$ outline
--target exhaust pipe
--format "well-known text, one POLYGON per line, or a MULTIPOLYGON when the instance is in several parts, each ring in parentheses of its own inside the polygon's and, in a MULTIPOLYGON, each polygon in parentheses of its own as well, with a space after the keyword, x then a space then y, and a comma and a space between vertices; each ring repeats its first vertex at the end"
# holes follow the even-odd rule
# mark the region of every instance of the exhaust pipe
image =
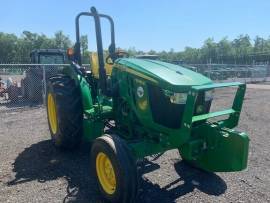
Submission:
POLYGON ((104 60, 103 50, 102 37, 100 21, 100 17, 95 7, 91 7, 91 13, 93 14, 95 25, 96 35, 97 49, 99 68, 99 80, 100 86, 102 93, 106 95, 107 93, 107 87, 106 78, 107 80, 106 74, 104 60))

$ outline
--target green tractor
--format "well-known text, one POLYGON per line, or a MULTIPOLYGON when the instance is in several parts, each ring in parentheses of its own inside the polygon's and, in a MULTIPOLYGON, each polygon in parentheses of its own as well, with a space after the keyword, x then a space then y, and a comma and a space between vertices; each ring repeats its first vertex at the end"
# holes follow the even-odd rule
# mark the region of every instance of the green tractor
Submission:
POLYGON ((30 101, 35 102, 40 102, 44 99, 42 94, 43 90, 43 85, 44 79, 46 80, 52 76, 56 74, 61 70, 61 66, 57 66, 65 63, 66 52, 60 49, 36 49, 32 51, 31 50, 30 56, 31 64, 39 64, 36 66, 32 65, 34 66, 29 67, 29 69, 25 71, 25 76, 26 77, 21 80, 22 88, 22 94, 24 98, 30 101), (47 65, 52 64, 49 66, 47 65), (44 66, 41 65, 43 64, 44 66))
POLYGON ((206 77, 202 75, 177 65, 149 59, 140 59, 124 57, 126 53, 116 50, 115 46, 114 23, 110 16, 98 13, 93 6, 90 12, 82 12, 76 18, 76 43, 73 52, 70 48, 67 53, 71 61, 70 66, 64 68, 61 74, 50 78, 47 96, 47 111, 49 127, 53 143, 59 148, 72 149, 78 147, 82 140, 91 142, 91 164, 102 195, 111 202, 131 202, 135 199, 137 190, 137 161, 147 156, 161 153, 173 149, 178 149, 182 159, 203 170, 214 172, 224 172, 241 171, 247 167, 249 139, 246 133, 234 130, 238 123, 246 88, 245 84, 233 83, 216 84, 206 77), (80 17, 94 17, 97 46, 97 57, 98 64, 89 71, 82 67, 80 43, 80 34, 79 23, 80 17), (230 87, 238 87, 232 107, 223 111, 213 112, 209 111, 213 98, 213 90, 217 88, 230 87), (107 19, 111 26, 111 43, 108 50, 109 54, 105 60, 102 40, 100 19, 107 19), (228 115, 229 118, 212 122, 208 119, 228 115), (107 65, 112 67, 111 72, 106 70, 107 65), (93 74, 95 68, 98 68, 98 75, 93 74))

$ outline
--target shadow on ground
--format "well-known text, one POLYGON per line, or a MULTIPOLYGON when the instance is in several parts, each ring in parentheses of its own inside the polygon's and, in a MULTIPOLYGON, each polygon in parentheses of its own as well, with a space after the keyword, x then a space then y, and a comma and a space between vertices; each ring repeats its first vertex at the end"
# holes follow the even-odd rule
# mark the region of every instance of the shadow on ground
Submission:
MULTIPOLYGON (((138 200, 145 202, 155 202, 157 201, 161 203, 171 203, 176 202, 177 199, 182 196, 192 192, 196 189, 200 191, 209 195, 218 196, 224 194, 227 188, 227 186, 223 179, 216 175, 217 174, 207 172, 194 168, 189 165, 184 161, 180 161, 174 164, 175 171, 178 173, 178 179, 176 176, 176 180, 165 186, 161 188, 159 185, 153 183, 146 179, 142 178, 140 181, 140 192, 138 196, 138 200)), ((144 169, 142 169, 142 173, 144 173, 144 169)))
POLYGON ((98 192, 96 184, 90 172, 90 166, 89 147, 83 145, 80 150, 72 151, 61 151, 52 146, 51 140, 46 140, 32 145, 19 154, 13 165, 13 170, 16 174, 14 179, 7 184, 11 187, 13 185, 33 181, 37 181, 43 183, 60 178, 65 178, 68 184, 67 189, 65 200, 64 198, 62 202, 103 202, 98 192))
MULTIPOLYGON (((66 179, 68 183, 66 195, 62 202, 105 202, 100 195, 97 189, 97 185, 91 173, 90 166, 89 146, 86 145, 82 146, 80 150, 71 152, 72 151, 60 151, 54 148, 49 140, 32 145, 19 154, 13 165, 13 172, 16 174, 15 179, 7 183, 9 187, 25 182, 36 181, 43 183, 60 178, 66 179)), ((212 173, 206 173, 188 166, 183 162, 181 161, 175 164, 175 168, 180 178, 162 188, 145 179, 140 178, 140 191, 138 195, 137 202, 175 202, 175 200, 181 196, 191 192, 196 188, 201 191, 210 195, 220 195, 224 193, 227 187, 225 182, 218 176, 212 173)), ((143 164, 139 172, 141 174, 147 173, 159 169, 158 165, 149 161, 143 164)))

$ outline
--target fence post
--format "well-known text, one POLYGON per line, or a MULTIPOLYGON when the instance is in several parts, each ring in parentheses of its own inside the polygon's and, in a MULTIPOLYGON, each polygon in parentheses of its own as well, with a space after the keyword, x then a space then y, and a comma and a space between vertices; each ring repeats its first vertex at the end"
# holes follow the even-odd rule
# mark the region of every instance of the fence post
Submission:
POLYGON ((43 74, 43 86, 42 84, 43 88, 43 92, 42 90, 43 98, 43 105, 46 105, 46 100, 47 88, 46 79, 46 75, 45 66, 42 66, 43 74))

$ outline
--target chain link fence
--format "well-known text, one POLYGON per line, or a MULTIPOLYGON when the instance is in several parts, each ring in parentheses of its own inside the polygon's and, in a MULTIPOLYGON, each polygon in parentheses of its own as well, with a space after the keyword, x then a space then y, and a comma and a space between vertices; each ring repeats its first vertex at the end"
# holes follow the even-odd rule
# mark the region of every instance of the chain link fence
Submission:
MULTIPOLYGON (((43 107, 45 103, 46 92, 49 78, 61 72, 61 71, 65 66, 69 66, 69 64, 0 64, 0 113, 7 112, 13 110, 32 108, 36 108, 43 107)), ((89 64, 84 64, 84 68, 85 67, 89 68, 89 64)))
POLYGON ((246 65, 226 64, 188 64, 190 65, 186 65, 186 67, 202 74, 210 78, 215 81, 222 82, 231 82, 235 81, 247 83, 269 82, 270 82, 270 66, 268 65, 246 65))
MULTIPOLYGON (((1 80, 0 85, 0 112, 7 112, 13 110, 40 107, 44 106, 47 87, 49 78, 58 73, 66 66, 70 64, 0 64, 0 76, 1 80)), ((266 65, 237 65, 215 64, 195 64, 193 65, 182 65, 192 70, 203 74, 215 81, 220 82, 226 82, 237 81, 246 83, 265 82, 270 82, 270 66, 266 65)), ((84 64, 85 67, 89 68, 89 64, 84 64)))

